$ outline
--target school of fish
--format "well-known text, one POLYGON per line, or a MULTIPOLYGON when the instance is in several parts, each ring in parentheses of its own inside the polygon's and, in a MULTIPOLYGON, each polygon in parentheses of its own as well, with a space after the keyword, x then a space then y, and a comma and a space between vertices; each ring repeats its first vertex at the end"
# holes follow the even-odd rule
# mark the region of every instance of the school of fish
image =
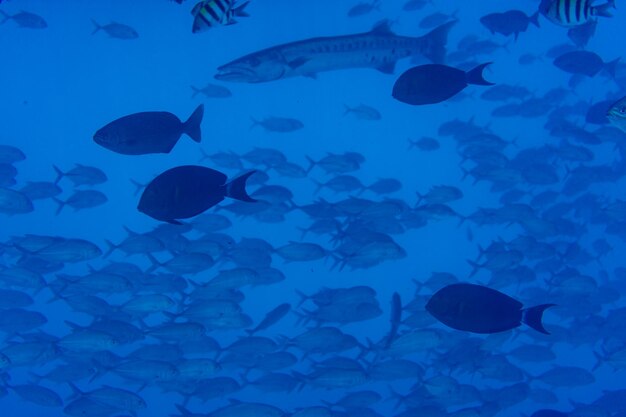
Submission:
POLYGON ((205 417, 487 417, 524 415, 534 417, 626 417, 626 390, 620 382, 626 370, 626 265, 621 257, 626 241, 626 68, 620 56, 626 16, 616 0, 538 0, 467 2, 420 0, 354 0, 313 5, 255 0, 155 0, 142 22, 141 8, 119 5, 59 13, 34 1, 0 0, 0 44, 16 45, 0 78, 9 101, 25 87, 11 77, 39 69, 24 67, 32 48, 50 48, 59 30, 84 30, 58 48, 59 62, 73 49, 94 59, 94 73, 62 66, 68 77, 51 77, 49 86, 65 91, 51 97, 22 94, 5 123, 20 132, 42 127, 50 137, 10 137, 0 130, 0 307, 0 403, 9 415, 116 417, 140 416, 205 417), (81 88, 84 81, 98 83, 101 96, 81 88), (294 34, 280 29, 287 18, 294 19, 294 34), (89 104, 65 95, 88 94, 89 104), (332 19, 316 25, 315 12, 332 19), (160 58, 173 63, 165 73, 160 58), (47 114, 32 119, 34 108, 47 114), (23 115, 36 122, 20 125, 23 115), (171 43, 162 35, 172 30, 171 43))

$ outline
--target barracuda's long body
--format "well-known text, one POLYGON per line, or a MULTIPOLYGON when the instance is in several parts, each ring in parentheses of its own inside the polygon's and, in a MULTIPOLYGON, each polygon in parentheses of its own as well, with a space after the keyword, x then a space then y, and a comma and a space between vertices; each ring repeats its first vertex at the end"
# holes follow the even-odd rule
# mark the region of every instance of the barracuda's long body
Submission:
POLYGON ((255 83, 267 82, 290 77, 302 76, 313 77, 320 72, 353 68, 373 68, 385 73, 393 73, 397 60, 411 56, 422 56, 437 64, 444 61, 447 36, 451 26, 456 22, 452 21, 438 27, 421 37, 398 36, 390 30, 388 22, 380 23, 370 31, 365 33, 341 36, 313 38, 280 45, 252 53, 219 67, 215 78, 224 81, 255 83))

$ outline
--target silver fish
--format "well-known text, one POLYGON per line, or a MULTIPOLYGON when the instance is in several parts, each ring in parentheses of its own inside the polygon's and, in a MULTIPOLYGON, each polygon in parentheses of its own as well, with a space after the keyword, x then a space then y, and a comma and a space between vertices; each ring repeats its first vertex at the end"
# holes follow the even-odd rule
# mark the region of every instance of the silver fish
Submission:
POLYGON ((625 96, 611 106, 607 113, 607 117, 612 124, 626 133, 626 96, 625 96))
POLYGON ((397 60, 411 56, 423 56, 433 62, 441 63, 445 60, 447 35, 455 21, 446 23, 419 37, 398 36, 391 31, 388 21, 381 21, 369 32, 349 35, 312 38, 271 47, 242 57, 219 67, 215 78, 224 81, 255 83, 267 82, 290 77, 301 76, 314 77, 320 72, 353 68, 374 68, 384 73, 393 73, 397 60))

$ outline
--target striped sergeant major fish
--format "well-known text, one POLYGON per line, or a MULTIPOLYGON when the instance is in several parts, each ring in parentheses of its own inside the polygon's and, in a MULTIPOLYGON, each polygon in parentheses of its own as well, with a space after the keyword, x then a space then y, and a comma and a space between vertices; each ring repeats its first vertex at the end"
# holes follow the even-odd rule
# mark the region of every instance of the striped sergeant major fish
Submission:
POLYGON ((250 16, 243 10, 250 2, 245 2, 239 5, 236 4, 238 0, 203 0, 195 5, 191 12, 194 17, 192 32, 195 33, 206 31, 215 26, 230 25, 237 23, 234 17, 246 17, 250 16))
POLYGON ((572 27, 584 25, 591 20, 595 16, 612 17, 608 9, 615 8, 615 0, 609 0, 602 5, 594 6, 594 0, 542 0, 539 7, 539 12, 545 16, 549 20, 558 25, 566 27, 572 27))
POLYGON ((440 63, 445 60, 448 32, 457 21, 451 21, 441 25, 421 37, 399 36, 392 32, 388 21, 381 21, 369 32, 341 36, 317 37, 279 45, 249 54, 219 67, 215 79, 236 82, 257 83, 268 82, 290 77, 303 76, 314 77, 320 72, 354 68, 373 68, 388 74, 393 73, 397 60, 408 57, 424 57, 433 62, 440 63))

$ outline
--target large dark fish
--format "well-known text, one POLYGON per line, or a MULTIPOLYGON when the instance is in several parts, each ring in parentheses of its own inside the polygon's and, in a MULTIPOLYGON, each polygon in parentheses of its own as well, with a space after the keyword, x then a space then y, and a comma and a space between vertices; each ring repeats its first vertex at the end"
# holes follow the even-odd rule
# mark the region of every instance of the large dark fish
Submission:
POLYGON ((443 62, 446 54, 445 47, 448 33, 455 21, 446 23, 434 29, 426 35, 419 37, 398 36, 392 32, 386 20, 376 25, 370 32, 349 35, 313 38, 279 45, 250 54, 219 67, 215 78, 219 80, 238 82, 257 83, 272 81, 290 77, 301 76, 313 77, 320 72, 353 68, 374 68, 384 73, 393 73, 397 60, 411 56, 423 56, 433 62, 443 62))
POLYGON ((401 75, 394 85, 392 95, 395 99, 408 104, 419 105, 439 103, 452 97, 461 91, 470 84, 483 85, 494 85, 484 79, 482 73, 483 69, 491 63, 485 63, 467 72, 455 68, 437 64, 430 64, 414 67, 408 70, 401 75))
POLYGON ((137 209, 155 219, 165 221, 170 223, 179 224, 178 219, 190 218, 203 212, 216 205, 226 197, 248 202, 256 202, 245 191, 246 181, 255 171, 248 172, 228 182, 225 174, 206 167, 189 165, 176 167, 162 173, 149 183, 143 192, 137 209))
POLYGON ((524 309, 522 303, 498 291, 479 285, 461 283, 449 285, 441 289, 433 295, 426 305, 426 310, 438 320, 447 326, 456 329, 475 333, 488 334, 506 331, 518 327, 523 323, 544 334, 549 334, 541 323, 543 312, 555 304, 544 304, 524 309))
POLYGON ((203 116, 204 106, 200 104, 186 122, 182 122, 176 115, 168 112, 141 112, 122 117, 108 124, 97 131, 93 138, 96 143, 108 149, 121 154, 134 155, 157 153, 169 153, 178 141, 183 133, 188 135, 196 142, 201 143, 201 130, 200 126, 203 116))

